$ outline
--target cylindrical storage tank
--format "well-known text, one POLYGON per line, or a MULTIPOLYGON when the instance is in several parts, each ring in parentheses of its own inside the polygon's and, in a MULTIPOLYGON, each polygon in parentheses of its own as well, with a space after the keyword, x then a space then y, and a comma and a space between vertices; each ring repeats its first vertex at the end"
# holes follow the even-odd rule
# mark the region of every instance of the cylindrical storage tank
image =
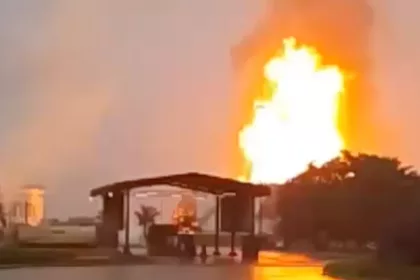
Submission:
POLYGON ((24 222, 31 226, 36 226, 40 225, 44 218, 44 210, 45 212, 44 203, 44 188, 39 185, 27 185, 22 188, 23 198, 22 204, 23 211, 19 211, 21 216, 23 213, 24 222))

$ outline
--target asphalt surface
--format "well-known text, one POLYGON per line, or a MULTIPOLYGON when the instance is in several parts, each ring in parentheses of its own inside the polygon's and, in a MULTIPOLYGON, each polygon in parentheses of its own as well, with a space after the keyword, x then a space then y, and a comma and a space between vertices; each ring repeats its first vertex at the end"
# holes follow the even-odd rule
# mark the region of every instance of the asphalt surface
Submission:
POLYGON ((240 255, 236 258, 230 258, 222 251, 223 256, 214 260, 210 259, 205 266, 199 262, 192 263, 175 261, 169 262, 162 259, 162 263, 150 265, 117 266, 95 267, 61 267, 39 268, 25 268, 5 270, 0 270, 0 279, 11 280, 25 280, 29 279, 46 280, 54 280, 58 279, 63 280, 112 280, 116 279, 121 280, 139 280, 137 279, 158 280, 168 279, 175 280, 228 280, 232 279, 237 280, 279 280, 283 279, 294 280, 331 280, 333 279, 322 275, 322 270, 325 260, 315 259, 302 254, 298 254, 271 252, 261 252, 259 258, 258 264, 254 265, 248 265, 240 264, 240 255))

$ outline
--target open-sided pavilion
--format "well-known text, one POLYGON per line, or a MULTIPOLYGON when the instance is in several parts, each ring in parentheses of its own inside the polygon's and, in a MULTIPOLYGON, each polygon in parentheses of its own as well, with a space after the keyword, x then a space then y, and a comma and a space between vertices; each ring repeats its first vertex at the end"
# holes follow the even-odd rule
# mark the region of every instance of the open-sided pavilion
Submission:
MULTIPOLYGON (((115 183, 92 189, 90 193, 91 197, 99 196, 103 198, 103 218, 102 220, 103 226, 106 230, 108 235, 111 239, 118 234, 118 230, 124 228, 125 232, 125 241, 124 252, 130 253, 129 243, 130 191, 137 188, 161 185, 166 185, 185 189, 196 192, 202 192, 215 195, 216 212, 215 213, 215 255, 219 255, 220 213, 220 199, 226 194, 252 198, 251 212, 255 213, 255 198, 262 197, 270 195, 271 189, 265 185, 242 182, 237 180, 204 174, 196 173, 185 173, 179 174, 124 181, 115 183), (122 222, 123 216, 125 217, 122 222)), ((252 215, 250 229, 250 234, 254 235, 255 229, 255 215, 252 215)))

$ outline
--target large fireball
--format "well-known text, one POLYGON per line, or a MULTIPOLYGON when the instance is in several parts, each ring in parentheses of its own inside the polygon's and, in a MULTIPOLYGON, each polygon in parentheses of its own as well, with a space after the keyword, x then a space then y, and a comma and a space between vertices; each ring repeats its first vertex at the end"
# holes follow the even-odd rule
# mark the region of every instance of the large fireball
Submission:
POLYGON ((282 183, 306 170, 309 163, 320 165, 338 155, 344 146, 338 127, 338 113, 340 96, 344 89, 344 76, 337 66, 323 65, 319 54, 313 48, 297 45, 294 39, 284 40, 284 45, 281 52, 266 63, 264 71, 265 82, 262 97, 255 101, 254 115, 252 121, 244 127, 240 133, 240 146, 249 165, 248 180, 261 183, 282 183))

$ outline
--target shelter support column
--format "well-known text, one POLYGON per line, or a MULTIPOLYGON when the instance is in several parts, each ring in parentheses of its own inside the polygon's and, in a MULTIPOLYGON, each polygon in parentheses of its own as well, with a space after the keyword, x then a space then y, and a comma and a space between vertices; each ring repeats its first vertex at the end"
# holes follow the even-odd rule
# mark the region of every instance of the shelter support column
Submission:
POLYGON ((123 253, 129 255, 131 254, 130 247, 130 201, 130 191, 128 188, 125 192, 125 201, 124 205, 125 213, 124 217, 125 219, 124 223, 125 225, 125 237, 123 253))
POLYGON ((230 257, 234 257, 237 256, 236 249, 235 251, 236 243, 235 245, 236 237, 236 232, 234 228, 231 233, 231 238, 230 243, 231 241, 231 247, 229 255, 230 257))
POLYGON ((264 217, 263 208, 263 198, 258 198, 258 216, 258 233, 260 236, 263 232, 263 221, 264 217))
POLYGON ((216 195, 216 202, 215 221, 215 235, 214 244, 215 250, 213 254, 215 256, 219 256, 221 255, 219 249, 219 244, 220 226, 220 195, 216 195))
POLYGON ((255 219, 256 215, 255 206, 255 197, 251 197, 250 209, 251 213, 251 222, 250 233, 253 237, 255 234, 255 219))
POLYGON ((109 192, 102 195, 103 199, 103 216, 102 223, 100 227, 100 232, 99 237, 101 246, 117 249, 118 247, 118 230, 121 228, 123 208, 122 196, 118 193, 109 192))

